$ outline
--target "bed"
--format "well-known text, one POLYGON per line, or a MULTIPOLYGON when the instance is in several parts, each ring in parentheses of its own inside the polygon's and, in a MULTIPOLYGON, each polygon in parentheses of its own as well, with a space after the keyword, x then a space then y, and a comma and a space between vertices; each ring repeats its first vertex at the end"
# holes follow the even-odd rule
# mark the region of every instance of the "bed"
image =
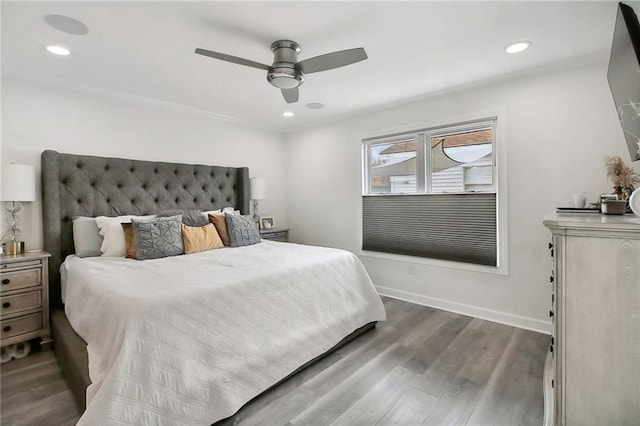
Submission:
POLYGON ((81 258, 73 256, 72 217, 146 215, 173 209, 195 209, 205 211, 229 207, 249 213, 249 172, 247 168, 179 164, 96 157, 44 151, 42 157, 44 248, 52 254, 49 268, 54 348, 80 406, 86 410, 80 424, 210 424, 232 415, 248 401, 385 319, 384 308, 360 262, 353 254, 340 250, 266 241, 251 246, 222 249, 164 259, 140 261, 121 258, 81 258), (62 303, 60 265, 66 276, 65 307, 62 303))

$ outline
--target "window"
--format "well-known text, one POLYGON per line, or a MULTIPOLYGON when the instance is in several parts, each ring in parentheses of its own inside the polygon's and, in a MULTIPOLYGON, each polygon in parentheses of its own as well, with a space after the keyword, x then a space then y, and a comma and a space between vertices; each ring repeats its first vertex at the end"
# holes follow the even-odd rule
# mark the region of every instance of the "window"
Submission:
POLYGON ((363 217, 363 250, 377 251, 493 266, 498 266, 497 181, 495 147, 496 117, 476 121, 363 140, 364 166, 363 217))

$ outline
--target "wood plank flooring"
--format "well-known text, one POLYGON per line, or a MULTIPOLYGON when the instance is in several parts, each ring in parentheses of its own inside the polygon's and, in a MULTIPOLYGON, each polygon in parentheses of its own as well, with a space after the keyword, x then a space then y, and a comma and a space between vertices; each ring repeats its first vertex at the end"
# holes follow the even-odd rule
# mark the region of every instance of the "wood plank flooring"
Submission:
MULTIPOLYGON (((235 416, 217 423, 222 426, 237 425, 275 426, 280 425, 510 425, 541 425, 543 421, 543 398, 542 381, 544 361, 549 344, 549 336, 383 297, 389 320, 379 324, 376 330, 369 332, 247 404, 235 416)), ((0 421, 2 425, 73 425, 80 415, 52 352, 37 352, 19 360, 14 360, 0 366, 0 421)))

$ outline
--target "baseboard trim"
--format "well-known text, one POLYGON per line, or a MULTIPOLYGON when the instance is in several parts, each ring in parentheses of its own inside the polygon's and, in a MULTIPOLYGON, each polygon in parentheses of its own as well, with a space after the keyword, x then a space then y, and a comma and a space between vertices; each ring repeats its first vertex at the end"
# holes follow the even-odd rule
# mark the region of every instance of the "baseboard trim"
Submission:
POLYGON ((423 295, 411 292, 375 285, 379 294, 408 302, 444 310, 481 319, 504 324, 549 335, 552 326, 550 322, 488 309, 423 295))

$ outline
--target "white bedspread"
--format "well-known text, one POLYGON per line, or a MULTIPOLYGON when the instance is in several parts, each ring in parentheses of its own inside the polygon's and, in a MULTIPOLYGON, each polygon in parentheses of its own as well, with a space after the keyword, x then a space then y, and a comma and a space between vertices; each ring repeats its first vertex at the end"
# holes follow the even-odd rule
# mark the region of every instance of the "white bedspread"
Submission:
POLYGON ((386 314, 372 283, 357 257, 346 251, 301 245, 265 241, 248 247, 228 248, 162 259, 139 261, 121 258, 68 258, 63 266, 66 270, 66 313, 73 328, 88 344, 90 378, 92 382, 87 391, 87 408, 78 425, 128 424, 192 424, 207 425, 234 414, 245 403, 305 363, 325 352, 354 330, 370 322, 385 320, 386 314))

